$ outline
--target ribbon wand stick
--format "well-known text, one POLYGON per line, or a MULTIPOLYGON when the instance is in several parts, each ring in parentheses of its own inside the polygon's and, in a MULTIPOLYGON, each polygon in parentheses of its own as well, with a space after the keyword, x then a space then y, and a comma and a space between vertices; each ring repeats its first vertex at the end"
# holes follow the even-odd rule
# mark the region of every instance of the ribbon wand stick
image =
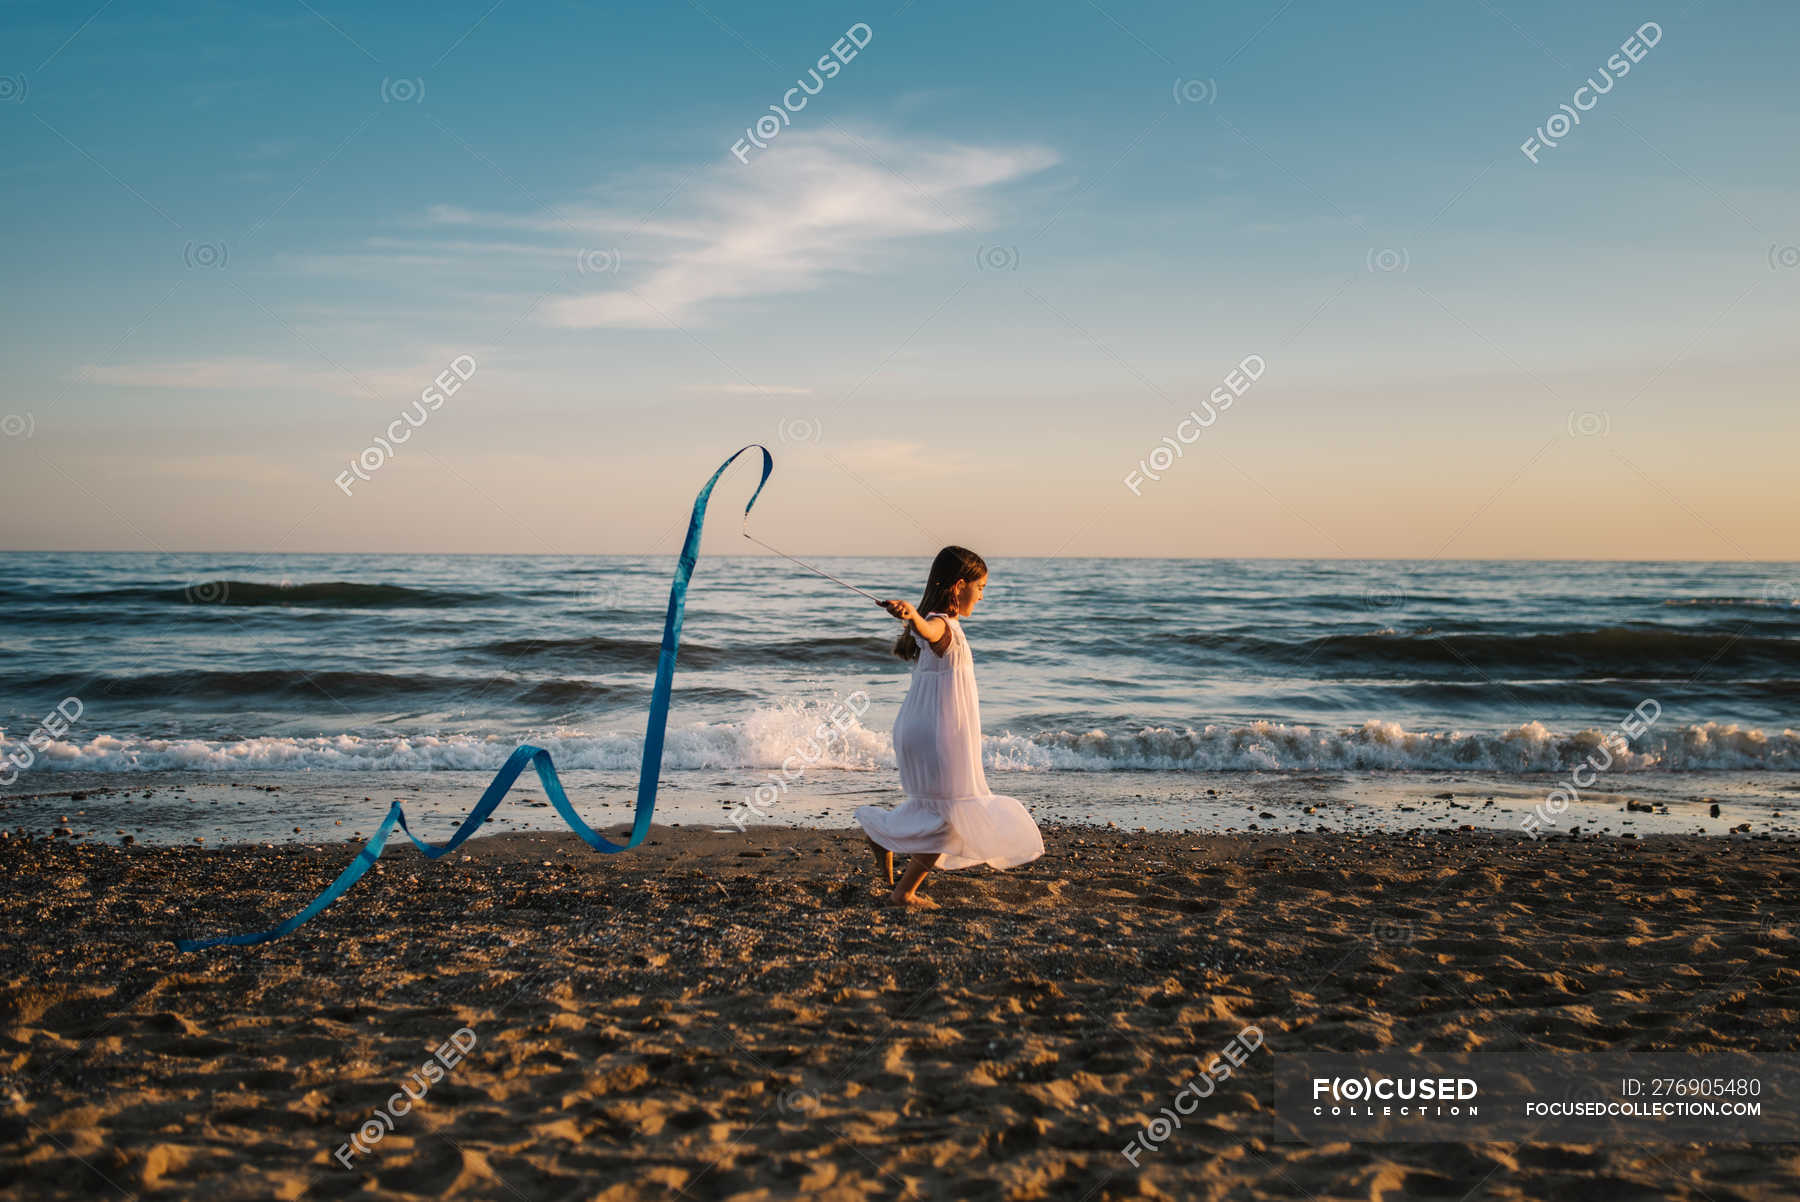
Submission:
POLYGON ((746 520, 743 532, 745 538, 771 552, 813 573, 825 578, 874 602, 878 605, 884 605, 883 600, 860 588, 836 577, 813 565, 789 555, 755 537, 748 532, 746 520))

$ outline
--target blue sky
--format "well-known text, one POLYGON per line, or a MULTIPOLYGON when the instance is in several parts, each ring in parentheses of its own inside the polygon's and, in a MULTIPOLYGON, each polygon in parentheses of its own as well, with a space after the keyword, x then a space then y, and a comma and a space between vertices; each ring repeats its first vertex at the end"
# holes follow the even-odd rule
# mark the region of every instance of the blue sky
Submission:
POLYGON ((1798 558, 1792 389, 1800 291, 1792 56, 1800 13, 1786 4, 1567 7, 1545 3, 1148 5, 656 6, 632 12, 490 0, 471 5, 211 7, 12 5, 0 58, 5 306, 0 547, 21 548, 592 552, 666 550, 696 486, 724 454, 753 439, 775 449, 779 472, 758 512, 764 538, 810 553, 920 553, 952 540, 995 554, 1798 558), (731 146, 859 21, 868 43, 745 163, 731 146), (1647 21, 1661 36, 1553 148, 1519 149, 1647 21), (366 480, 334 483, 459 355, 477 368, 366 480), (1268 370, 1191 444, 1178 426, 1250 354, 1268 370), (1155 480, 1142 473, 1163 438, 1182 452, 1155 480))

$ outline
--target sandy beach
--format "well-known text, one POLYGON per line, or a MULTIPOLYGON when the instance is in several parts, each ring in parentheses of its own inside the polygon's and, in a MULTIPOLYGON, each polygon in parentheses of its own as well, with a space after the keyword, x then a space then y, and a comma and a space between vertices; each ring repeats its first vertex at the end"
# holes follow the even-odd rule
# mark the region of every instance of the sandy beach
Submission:
POLYGON ((810 6, 351 3, 156 7, 91 0, 0 8, 0 124, 7 128, 0 432, 0 1199, 576 1202, 1800 1202, 1800 408, 1791 401, 1800 283, 1793 68, 1800 3, 1407 5, 1137 4, 810 6))
POLYGON ((495 834, 436 864, 396 847, 346 899, 291 937, 260 947, 181 955, 167 939, 258 928, 300 908, 354 853, 346 843, 217 849, 105 845, 11 837, 0 843, 5 921, 4 1188, 15 1196, 637 1198, 1586 1198, 1776 1199, 1800 1193, 1800 1156, 1790 1144, 1290 1144, 1271 1137, 1271 1061, 1288 1050, 1794 1052, 1800 1005, 1791 846, 1784 841, 1679 837, 1529 839, 1480 832, 1210 836, 1046 827, 1047 857, 1018 871, 946 874, 927 885, 941 910, 899 913, 880 907, 861 843, 847 831, 761 829, 742 835, 660 827, 639 851, 602 858, 565 834, 495 834), (1249 1023, 1267 1040, 1182 1130, 1131 1166, 1120 1151, 1184 1079, 1249 1023))

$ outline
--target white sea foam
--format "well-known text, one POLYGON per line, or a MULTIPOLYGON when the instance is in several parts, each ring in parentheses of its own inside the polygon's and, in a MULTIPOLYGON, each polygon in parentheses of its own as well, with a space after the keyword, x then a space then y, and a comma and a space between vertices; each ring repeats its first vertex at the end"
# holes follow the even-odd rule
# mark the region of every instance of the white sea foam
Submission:
POLYGON ((1625 745, 1617 733, 1591 729, 1559 734, 1534 721, 1504 732, 1409 731, 1394 722, 1371 720, 1355 728, 1315 727, 1268 722, 1183 728, 1149 728, 1127 733, 1058 731, 1028 736, 1003 735, 986 738, 985 756, 991 768, 1082 770, 1127 769, 1218 771, 1418 770, 1563 771, 1583 762, 1604 740, 1614 755, 1611 771, 1763 769, 1800 770, 1800 734, 1790 729, 1773 734, 1713 722, 1651 734, 1625 745))
MULTIPOLYGON (((1756 730, 1715 723, 1657 728, 1626 746, 1615 732, 1592 729, 1558 734, 1536 722, 1499 732, 1408 731, 1396 723, 1371 720, 1355 728, 1321 727, 1262 722, 1116 731, 999 733, 984 738, 984 759, 989 771, 1308 771, 1417 770, 1564 771, 1580 763, 1605 739, 1614 755, 1611 772, 1754 770, 1800 771, 1800 732, 1756 730)), ((515 734, 340 735, 306 738, 268 736, 227 741, 100 736, 51 744, 39 750, 31 771, 492 771, 521 739, 515 734)), ((821 705, 787 704, 755 711, 741 723, 697 724, 669 730, 663 765, 668 770, 774 769, 808 742, 828 711, 821 705)), ((563 729, 525 734, 524 739, 548 750, 562 769, 633 771, 641 758, 641 734, 563 729)), ((851 770, 893 769, 889 736, 853 722, 843 737, 819 743, 825 754, 808 758, 809 767, 851 770)))

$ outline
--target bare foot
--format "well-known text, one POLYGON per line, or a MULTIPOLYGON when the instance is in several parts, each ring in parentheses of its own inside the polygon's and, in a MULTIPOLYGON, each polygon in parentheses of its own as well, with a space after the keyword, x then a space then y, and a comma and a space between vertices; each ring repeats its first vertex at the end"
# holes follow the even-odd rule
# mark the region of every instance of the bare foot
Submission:
POLYGON ((894 860, 892 852, 882 847, 869 838, 869 845, 875 861, 878 878, 884 878, 887 886, 891 888, 895 883, 894 860))
POLYGON ((935 909, 940 908, 938 903, 931 899, 915 893, 910 895, 889 894, 882 903, 886 905, 924 909, 935 909))

